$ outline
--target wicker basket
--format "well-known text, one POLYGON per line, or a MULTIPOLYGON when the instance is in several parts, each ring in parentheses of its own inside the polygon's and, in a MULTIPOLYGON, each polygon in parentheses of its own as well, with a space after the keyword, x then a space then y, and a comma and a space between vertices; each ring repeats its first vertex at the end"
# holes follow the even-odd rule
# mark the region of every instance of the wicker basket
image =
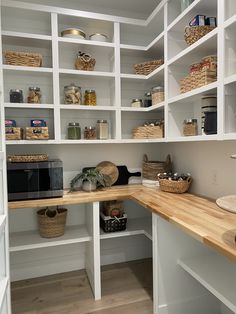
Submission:
POLYGON ((7 158, 8 162, 15 162, 13 163, 20 162, 35 162, 48 161, 48 155, 46 154, 26 154, 24 155, 8 155, 7 158))
POLYGON ((41 209, 37 211, 37 213, 39 232, 40 236, 44 238, 51 238, 58 237, 63 235, 65 231, 65 227, 67 214, 67 209, 63 208, 58 208, 54 210, 53 211, 48 208, 44 208, 46 209, 41 209))
POLYGON ((10 65, 21 66, 37 67, 41 67, 42 65, 42 55, 38 53, 30 53, 22 52, 6 51, 5 54, 5 60, 6 64, 10 65))
POLYGON ((77 70, 92 71, 93 71, 96 63, 96 60, 89 55, 87 54, 85 54, 81 56, 78 56, 75 62, 75 67, 77 70))
POLYGON ((19 127, 5 127, 5 132, 6 140, 21 140, 23 137, 23 129, 19 127))
POLYGON ((126 229, 127 217, 126 213, 125 215, 124 213, 123 216, 118 218, 119 217, 115 217, 105 216, 101 211, 100 216, 100 226, 103 230, 105 232, 111 232, 122 231, 126 229))
POLYGON ((140 126, 132 130, 132 135, 133 139, 137 139, 152 138, 163 138, 164 136, 164 125, 162 124, 163 125, 153 126, 140 126))
POLYGON ((48 140, 49 138, 49 134, 48 127, 27 127, 25 128, 26 134, 25 136, 26 140, 48 140))
POLYGON ((164 62, 163 58, 158 60, 154 60, 141 63, 137 64, 134 65, 134 69, 136 74, 145 75, 147 75, 154 71, 157 68, 161 66, 164 62))
POLYGON ((185 28, 185 32, 184 37, 187 44, 187 45, 191 45, 197 41, 208 33, 212 31, 215 27, 206 25, 202 26, 188 26, 185 28))
POLYGON ((124 212, 124 202, 119 200, 113 200, 111 201, 107 201, 101 202, 101 207, 102 211, 105 216, 112 216, 110 217, 117 216, 122 216, 124 212))
POLYGON ((187 192, 189 188, 192 181, 192 178, 190 177, 188 177, 187 180, 180 181, 176 181, 165 179, 161 179, 159 180, 160 188, 163 191, 173 193, 183 193, 187 192))
POLYGON ((143 160, 143 164, 142 168, 143 174, 143 178, 150 180, 158 181, 157 180, 157 176, 159 173, 170 172, 171 172, 172 166, 171 159, 170 155, 167 156, 166 161, 148 161, 148 158, 146 154, 145 153, 143 160))

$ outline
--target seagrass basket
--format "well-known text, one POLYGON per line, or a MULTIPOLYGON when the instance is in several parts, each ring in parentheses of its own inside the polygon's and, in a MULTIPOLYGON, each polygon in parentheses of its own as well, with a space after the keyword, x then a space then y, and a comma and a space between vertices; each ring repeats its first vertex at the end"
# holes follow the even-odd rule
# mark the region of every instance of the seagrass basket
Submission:
POLYGON ((160 124, 162 125, 154 126, 140 126, 132 130, 132 135, 133 139, 137 139, 154 138, 163 138, 164 136, 164 124, 160 124))
POLYGON ((177 181, 165 179, 161 179, 159 180, 160 188, 161 190, 166 192, 175 193, 179 194, 187 192, 191 184, 192 180, 191 176, 186 179, 188 180, 177 181))
POLYGON ((87 54, 83 54, 83 55, 77 57, 75 63, 75 67, 77 70, 92 71, 93 71, 95 66, 96 62, 95 58, 92 58, 91 56, 87 54))
POLYGON ((7 156, 7 160, 10 162, 37 162, 48 161, 48 155, 46 154, 24 154, 22 155, 9 155, 7 156))
POLYGON ((37 67, 41 67, 42 65, 42 55, 38 53, 17 52, 12 51, 6 51, 5 54, 5 60, 6 64, 10 65, 21 66, 37 67))
POLYGON ((157 176, 159 173, 163 173, 167 172, 167 173, 171 172, 172 168, 171 158, 170 155, 167 156, 165 161, 149 161, 147 155, 145 154, 143 159, 142 172, 143 178, 156 181, 158 180, 157 176))
POLYGON ((191 45, 197 41, 208 33, 212 31, 215 27, 207 25, 203 25, 205 26, 188 26, 185 28, 185 32, 184 37, 187 44, 188 45, 190 46, 191 45))
POLYGON ((136 74, 145 75, 147 75, 154 71, 157 68, 161 66, 164 62, 164 60, 163 59, 159 59, 157 60, 147 61, 142 63, 136 64, 134 65, 134 69, 136 74))
POLYGON ((53 210, 48 209, 50 208, 45 208, 37 211, 38 224, 39 232, 40 236, 44 238, 51 238, 58 237, 64 235, 67 213, 67 209, 63 208, 57 208, 53 210))

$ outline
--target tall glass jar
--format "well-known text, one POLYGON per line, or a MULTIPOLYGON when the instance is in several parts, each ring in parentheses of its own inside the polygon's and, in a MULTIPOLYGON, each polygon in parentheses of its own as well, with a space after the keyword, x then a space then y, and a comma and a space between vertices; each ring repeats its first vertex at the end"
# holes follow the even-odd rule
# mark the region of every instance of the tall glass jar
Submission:
POLYGON ((109 135, 109 126, 107 120, 97 120, 97 138, 100 139, 108 139, 109 135))
POLYGON ((70 122, 68 125, 67 131, 67 135, 68 139, 77 140, 77 139, 81 139, 81 129, 79 123, 74 122, 70 122))
POLYGON ((88 90, 85 90, 84 101, 84 105, 92 106, 96 106, 97 103, 96 94, 95 90, 91 90, 92 89, 88 90))
POLYGON ((81 87, 77 86, 73 84, 64 87, 64 103, 67 104, 76 104, 81 105, 82 101, 82 98, 81 87))
POLYGON ((30 103, 40 104, 41 102, 41 92, 39 87, 29 87, 28 93, 27 102, 30 103))
POLYGON ((164 101, 164 88, 161 86, 157 86, 152 88, 152 105, 158 105, 156 104, 160 103, 164 101))

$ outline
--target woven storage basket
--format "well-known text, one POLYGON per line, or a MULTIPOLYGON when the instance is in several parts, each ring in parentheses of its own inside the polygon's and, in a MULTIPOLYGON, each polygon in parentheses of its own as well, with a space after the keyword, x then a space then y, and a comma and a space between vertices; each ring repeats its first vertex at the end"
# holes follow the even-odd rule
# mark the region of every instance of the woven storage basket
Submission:
POLYGON ((159 173, 170 172, 171 172, 172 166, 171 159, 170 155, 167 156, 166 161, 148 161, 148 158, 146 154, 145 153, 143 160, 142 170, 143 172, 143 178, 150 180, 158 181, 157 180, 157 176, 159 173))
POLYGON ((22 52, 6 51, 5 54, 5 60, 6 64, 10 65, 21 66, 37 67, 41 67, 42 65, 42 55, 38 53, 30 53, 22 52))
POLYGON ((44 208, 46 209, 41 209, 37 211, 37 213, 39 232, 40 236, 44 238, 49 238, 58 237, 63 235, 65 231, 65 227, 67 214, 67 209, 63 208, 58 208, 52 211, 48 208, 44 208))
POLYGON ((35 162, 48 161, 48 155, 46 154, 33 154, 29 155, 28 154, 24 155, 8 155, 7 160, 10 162, 35 162))
POLYGON ((133 129, 132 131, 132 135, 133 139, 151 138, 160 138, 164 137, 164 126, 163 124, 159 126, 141 126, 133 129))
POLYGON ((147 61, 142 63, 136 64, 134 65, 134 69, 136 74, 145 75, 147 75, 154 71, 157 68, 161 66, 164 62, 164 60, 162 59, 157 60, 147 61))
POLYGON ((173 193, 183 193, 187 192, 189 188, 192 181, 192 178, 190 177, 186 179, 188 180, 179 181, 175 181, 166 179, 161 179, 159 180, 160 188, 163 191, 173 193))
POLYGON ((105 216, 101 211, 100 216, 100 226, 103 230, 105 232, 111 232, 122 231, 126 229, 127 217, 126 213, 125 215, 124 213, 123 216, 118 218, 119 217, 115 217, 105 216))
POLYGON ((184 37, 187 44, 187 45, 191 45, 197 41, 208 33, 212 31, 215 27, 206 25, 202 26, 188 26, 185 28, 185 32, 184 37))
POLYGON ((75 62, 75 67, 77 70, 92 71, 93 71, 96 63, 96 60, 89 55, 87 54, 82 56, 77 57, 76 61, 75 62))
POLYGON ((105 201, 101 203, 101 205, 102 211, 105 216, 110 216, 112 217, 116 215, 117 217, 119 214, 119 216, 123 215, 124 211, 124 202, 119 200, 114 200, 110 201, 105 201), (117 214, 118 212, 118 215, 117 214))

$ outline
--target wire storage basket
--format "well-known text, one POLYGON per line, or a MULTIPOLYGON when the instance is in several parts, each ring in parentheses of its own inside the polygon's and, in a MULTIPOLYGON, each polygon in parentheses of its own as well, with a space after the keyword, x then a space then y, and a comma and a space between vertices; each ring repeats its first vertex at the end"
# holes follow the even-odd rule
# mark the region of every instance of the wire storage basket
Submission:
POLYGON ((58 237, 64 235, 66 222, 67 214, 67 209, 63 208, 57 208, 52 210, 47 207, 48 208, 41 209, 37 211, 37 215, 39 232, 40 236, 44 238, 51 238, 58 237))
POLYGON ((38 53, 19 52, 11 51, 6 51, 5 54, 5 60, 6 64, 10 65, 21 66, 37 67, 41 67, 42 65, 42 55, 38 53))
POLYGON ((121 217, 117 217, 105 216, 101 211, 100 214, 100 226, 103 230, 105 232, 111 232, 122 231, 126 229, 127 217, 126 213, 125 215, 124 213, 121 217))

